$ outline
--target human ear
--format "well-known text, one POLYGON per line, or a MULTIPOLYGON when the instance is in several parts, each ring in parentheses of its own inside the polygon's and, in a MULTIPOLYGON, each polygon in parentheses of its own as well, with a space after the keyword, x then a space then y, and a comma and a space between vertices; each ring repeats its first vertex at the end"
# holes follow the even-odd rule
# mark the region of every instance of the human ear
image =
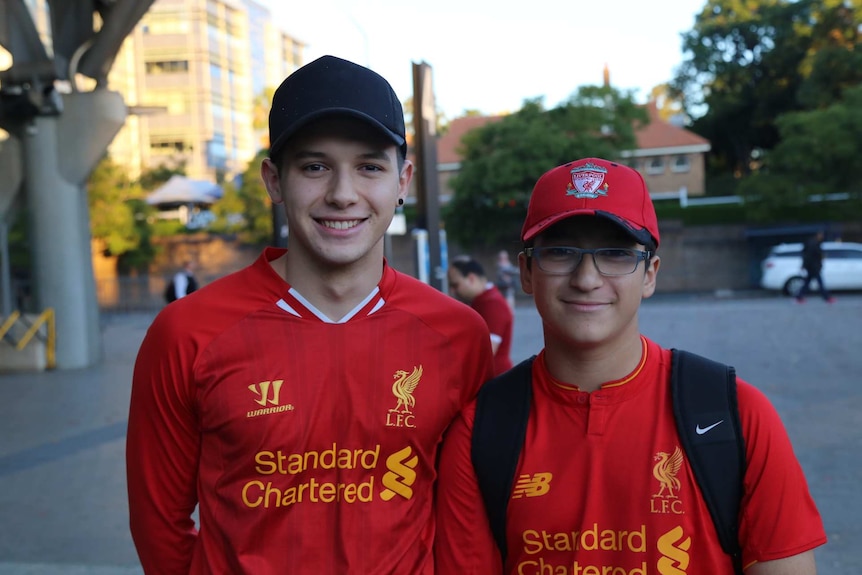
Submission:
POLYGON ((411 161, 405 160, 399 175, 399 191, 398 195, 400 199, 406 198, 413 175, 414 171, 414 167, 411 161))
POLYGON ((655 255, 645 262, 645 270, 643 282, 643 289, 642 294, 643 298, 649 298, 654 294, 656 287, 656 281, 658 272, 660 265, 660 256, 655 255))
POLYGON ((284 198, 282 194, 278 168, 270 158, 265 158, 261 165, 261 177, 271 201, 275 204, 279 204, 283 202, 284 198))
POLYGON ((521 285, 523 292, 529 295, 533 295, 531 268, 526 256, 523 251, 518 254, 518 263, 520 272, 519 276, 521 285))

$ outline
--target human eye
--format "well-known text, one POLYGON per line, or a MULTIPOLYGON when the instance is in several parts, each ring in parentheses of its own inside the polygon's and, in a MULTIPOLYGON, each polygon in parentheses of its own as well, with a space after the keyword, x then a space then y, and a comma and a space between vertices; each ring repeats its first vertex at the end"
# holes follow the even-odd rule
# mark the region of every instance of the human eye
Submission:
POLYGON ((548 260, 560 261, 569 260, 577 256, 578 252, 575 248, 560 246, 550 246, 542 248, 542 257, 548 260))
POLYGON ((609 260, 628 260, 636 255, 633 250, 622 248, 607 248, 599 251, 600 256, 609 260))
POLYGON ((300 168, 305 172, 322 172, 327 168, 323 164, 315 162, 305 164, 300 168))

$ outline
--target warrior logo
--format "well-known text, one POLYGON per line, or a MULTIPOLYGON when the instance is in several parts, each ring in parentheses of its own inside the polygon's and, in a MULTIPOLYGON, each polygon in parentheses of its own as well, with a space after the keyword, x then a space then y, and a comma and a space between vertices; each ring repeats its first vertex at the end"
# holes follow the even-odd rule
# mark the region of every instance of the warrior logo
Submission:
POLYGON ((598 197, 607 195, 608 185, 604 180, 608 169, 588 162, 587 164, 573 168, 570 173, 572 178, 571 184, 567 185, 567 195, 573 196, 577 198, 587 198, 594 199, 598 197))
POLYGON ((253 401, 262 407, 262 409, 255 409, 247 412, 247 417, 254 417, 287 411, 294 411, 294 406, 290 403, 282 405, 280 403, 279 394, 284 380, 272 380, 270 381, 262 381, 256 384, 249 385, 248 388, 257 398, 253 401))
POLYGON ((274 380, 272 381, 263 381, 257 384, 248 385, 248 388, 260 398, 253 400, 258 404, 265 407, 268 402, 273 405, 279 405, 279 392, 284 380, 274 380), (270 389, 272 392, 272 397, 270 397, 270 389))
POLYGON ((423 371, 422 365, 414 367, 412 373, 402 370, 397 370, 393 376, 395 380, 392 386, 392 391, 397 401, 395 408, 388 410, 386 425, 390 427, 416 427, 413 422, 414 416, 412 410, 416 402, 415 398, 413 394, 419 384, 423 371))

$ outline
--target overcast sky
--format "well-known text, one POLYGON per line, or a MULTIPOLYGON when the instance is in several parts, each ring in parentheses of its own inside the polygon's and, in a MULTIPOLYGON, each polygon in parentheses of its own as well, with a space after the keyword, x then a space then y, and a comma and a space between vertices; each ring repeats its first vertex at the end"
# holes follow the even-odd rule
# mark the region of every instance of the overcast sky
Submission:
POLYGON ((518 110, 525 98, 543 97, 547 107, 560 103, 580 86, 601 84, 604 64, 608 64, 613 87, 636 90, 636 100, 643 102, 653 86, 669 81, 682 58, 680 33, 690 30, 707 0, 671 0, 661 3, 638 0, 607 0, 589 3, 577 0, 534 0, 526 2, 494 2, 483 0, 438 0, 421 3, 402 0, 324 0, 296 3, 279 0, 260 0, 270 6, 278 26, 307 43, 306 61, 328 53, 366 65, 388 78, 402 102, 412 94, 412 63, 426 61, 432 68, 437 105, 450 119, 461 115, 466 109, 477 109, 486 114, 518 110))

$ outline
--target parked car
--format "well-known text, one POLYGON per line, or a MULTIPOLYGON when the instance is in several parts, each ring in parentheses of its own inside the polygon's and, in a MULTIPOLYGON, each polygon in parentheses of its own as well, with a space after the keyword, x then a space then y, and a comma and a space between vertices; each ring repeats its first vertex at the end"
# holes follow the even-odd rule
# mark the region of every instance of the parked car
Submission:
MULTIPOLYGON (((806 273, 802 266, 802 243, 787 243, 772 247, 770 253, 761 263, 761 287, 768 290, 779 290, 786 295, 795 295, 801 289, 806 277, 806 273)), ((843 290, 862 290, 862 243, 842 242, 823 242, 823 258, 822 278, 830 291, 843 290)))

